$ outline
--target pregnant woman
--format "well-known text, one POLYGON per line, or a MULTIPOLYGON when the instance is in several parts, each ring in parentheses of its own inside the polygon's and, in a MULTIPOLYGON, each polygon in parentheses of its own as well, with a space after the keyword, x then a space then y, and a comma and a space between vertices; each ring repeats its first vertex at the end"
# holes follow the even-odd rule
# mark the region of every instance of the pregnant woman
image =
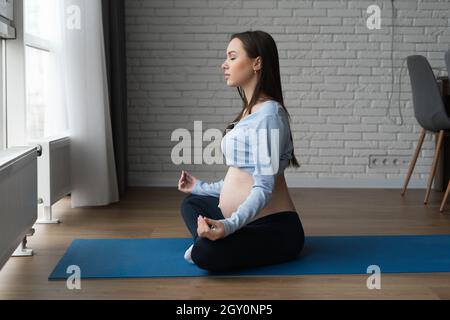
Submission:
POLYGON ((287 166, 300 167, 294 153, 292 136, 289 124, 289 115, 283 103, 277 48, 274 40, 268 33, 261 31, 248 31, 232 35, 226 51, 227 58, 222 66, 228 86, 236 87, 243 102, 242 110, 224 132, 221 144, 221 148, 229 167, 225 178, 217 182, 207 183, 182 170, 177 189, 188 194, 181 203, 182 216, 193 238, 193 243, 186 251, 184 257, 187 261, 209 271, 226 271, 285 262, 297 258, 304 245, 304 230, 298 214, 290 196, 283 172, 287 166))

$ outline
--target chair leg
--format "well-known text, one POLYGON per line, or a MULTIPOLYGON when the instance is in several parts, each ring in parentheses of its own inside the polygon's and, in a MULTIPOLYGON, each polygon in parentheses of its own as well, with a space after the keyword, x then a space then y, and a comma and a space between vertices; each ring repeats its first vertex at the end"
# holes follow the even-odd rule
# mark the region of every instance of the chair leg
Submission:
POLYGON ((449 182, 446 189, 443 200, 442 200, 440 208, 440 212, 442 212, 444 209, 445 204, 447 200, 448 196, 450 192, 450 180, 449 182))
POLYGON ((428 178, 427 189, 424 201, 424 204, 427 204, 429 197, 433 180, 436 172, 437 167, 437 163, 439 158, 440 151, 441 149, 444 136, 444 130, 440 130, 438 136, 437 143, 435 151, 432 165, 430 173, 428 178))
POLYGON ((422 128, 418 142, 412 159, 409 166, 408 171, 406 176, 401 194, 403 196, 405 193, 412 174, 418 157, 420 153, 426 133, 426 130, 422 128))

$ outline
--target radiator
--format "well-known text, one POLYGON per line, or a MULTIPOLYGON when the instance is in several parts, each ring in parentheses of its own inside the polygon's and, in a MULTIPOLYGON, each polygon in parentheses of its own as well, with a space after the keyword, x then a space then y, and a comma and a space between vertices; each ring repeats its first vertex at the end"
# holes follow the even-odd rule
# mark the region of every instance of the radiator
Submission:
POLYGON ((29 233, 37 218, 37 166, 38 148, 34 147, 12 147, 5 150, 0 150, 0 269, 19 246, 29 233))
POLYGON ((30 140, 28 144, 40 146, 42 155, 38 158, 38 198, 39 202, 37 223, 49 224, 50 223, 59 223, 59 220, 52 217, 52 205, 71 192, 70 165, 70 138, 67 136, 57 136, 38 140, 30 140))

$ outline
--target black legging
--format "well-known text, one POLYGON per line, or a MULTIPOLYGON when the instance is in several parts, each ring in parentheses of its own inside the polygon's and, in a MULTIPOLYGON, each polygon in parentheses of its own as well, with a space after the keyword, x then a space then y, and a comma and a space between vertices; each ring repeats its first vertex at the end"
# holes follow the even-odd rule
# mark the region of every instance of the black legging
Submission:
POLYGON ((218 205, 219 197, 189 194, 182 202, 181 207, 182 216, 194 240, 194 244, 191 254, 191 258, 200 268, 216 272, 281 263, 297 258, 304 246, 304 230, 298 214, 294 211, 284 211, 268 215, 251 222, 226 237, 213 241, 203 237, 198 237, 197 230, 197 217, 201 215, 216 220, 225 219, 218 205))

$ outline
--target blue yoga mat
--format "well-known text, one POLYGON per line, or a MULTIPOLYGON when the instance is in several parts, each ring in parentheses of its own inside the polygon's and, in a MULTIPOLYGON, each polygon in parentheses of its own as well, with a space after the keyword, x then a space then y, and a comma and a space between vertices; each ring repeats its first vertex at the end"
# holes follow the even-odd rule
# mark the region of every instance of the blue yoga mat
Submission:
POLYGON ((73 273, 66 273, 70 265, 80 266, 81 278, 136 278, 159 277, 190 277, 214 275, 240 276, 249 275, 277 276, 282 275, 345 274, 367 274, 369 265, 376 265, 381 269, 381 273, 411 273, 450 272, 450 235, 390 235, 388 236, 314 236, 306 237, 304 250, 296 260, 280 264, 229 272, 209 272, 185 261, 183 257, 185 250, 193 243, 191 238, 144 238, 122 239, 80 239, 74 240, 49 277, 49 280, 66 279, 73 273))

